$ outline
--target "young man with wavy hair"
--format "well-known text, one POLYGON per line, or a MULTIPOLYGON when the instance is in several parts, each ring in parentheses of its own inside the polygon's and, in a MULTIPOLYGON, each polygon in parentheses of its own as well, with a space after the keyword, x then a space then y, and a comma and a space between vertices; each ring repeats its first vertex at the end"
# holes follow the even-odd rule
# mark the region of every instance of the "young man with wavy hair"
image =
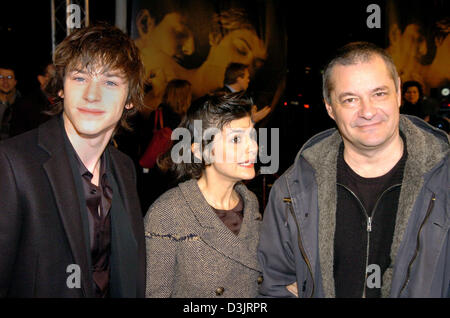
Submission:
POLYGON ((134 43, 121 30, 104 24, 78 30, 67 37, 56 49, 54 60, 56 71, 47 88, 49 94, 57 101, 51 111, 54 117, 36 129, 6 141, 0 147, 0 190, 3 198, 0 202, 0 248, 3 252, 0 261, 0 297, 144 297, 145 277, 145 251, 143 225, 135 183, 134 165, 129 158, 110 145, 111 138, 118 127, 127 127, 126 119, 142 106, 143 92, 143 66, 134 43))

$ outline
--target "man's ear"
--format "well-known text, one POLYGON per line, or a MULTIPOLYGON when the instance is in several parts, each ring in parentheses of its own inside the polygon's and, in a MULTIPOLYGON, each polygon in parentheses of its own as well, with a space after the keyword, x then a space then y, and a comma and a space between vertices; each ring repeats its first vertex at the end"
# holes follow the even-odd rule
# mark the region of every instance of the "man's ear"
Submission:
POLYGON ((144 9, 140 11, 139 12, 136 19, 136 22, 137 28, 139 35, 139 37, 143 37, 147 36, 150 31, 155 27, 155 21, 151 16, 148 10, 144 9))
POLYGON ((58 96, 63 99, 64 99, 64 93, 62 89, 58 92, 58 96))
POLYGON ((326 100, 324 100, 325 106, 328 114, 334 121, 335 119, 334 110, 332 106, 329 104, 328 104, 326 100))
POLYGON ((402 94, 403 94, 401 85, 401 83, 402 85, 401 80, 399 76, 397 80, 398 85, 397 88, 398 86, 397 93, 397 99, 399 107, 399 109, 402 103, 402 94))
POLYGON ((390 25, 388 37, 389 35, 389 42, 391 46, 395 44, 397 42, 401 35, 400 29, 396 23, 393 23, 391 26, 390 25))

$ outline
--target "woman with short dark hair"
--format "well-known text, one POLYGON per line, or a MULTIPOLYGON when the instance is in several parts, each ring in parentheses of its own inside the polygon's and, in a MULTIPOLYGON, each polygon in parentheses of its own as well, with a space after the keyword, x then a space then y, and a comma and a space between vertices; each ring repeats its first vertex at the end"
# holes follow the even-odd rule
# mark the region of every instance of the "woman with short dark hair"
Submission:
POLYGON ((416 116, 423 119, 427 116, 423 103, 423 93, 421 84, 416 81, 408 81, 403 84, 402 91, 402 97, 403 102, 400 110, 402 114, 407 114, 416 116))
POLYGON ((262 279, 256 255, 261 217, 256 196, 239 181, 252 179, 256 174, 253 165, 256 160, 258 146, 254 138, 254 130, 250 115, 251 102, 242 98, 241 94, 227 94, 216 93, 197 100, 189 109, 178 129, 174 131, 175 135, 183 137, 158 163, 161 168, 170 169, 176 174, 181 183, 158 198, 150 208, 145 218, 145 229, 147 252, 147 274, 146 297, 182 297, 186 298, 227 297, 257 297, 257 288, 262 279))

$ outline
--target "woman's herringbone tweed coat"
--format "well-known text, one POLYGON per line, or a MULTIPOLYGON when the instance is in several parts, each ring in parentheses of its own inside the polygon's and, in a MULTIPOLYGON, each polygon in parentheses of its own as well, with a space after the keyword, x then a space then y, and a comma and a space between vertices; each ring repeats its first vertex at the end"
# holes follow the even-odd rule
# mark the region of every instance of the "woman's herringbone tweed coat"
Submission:
POLYGON ((147 259, 147 274, 146 297, 172 297, 195 298, 222 297, 257 297, 258 285, 262 279, 259 265, 257 261, 256 253, 259 237, 261 217, 256 196, 242 184, 238 183, 235 188, 244 201, 244 217, 240 232, 238 236, 231 232, 217 216, 203 196, 195 179, 180 184, 162 195, 150 208, 145 218, 145 228, 147 259))

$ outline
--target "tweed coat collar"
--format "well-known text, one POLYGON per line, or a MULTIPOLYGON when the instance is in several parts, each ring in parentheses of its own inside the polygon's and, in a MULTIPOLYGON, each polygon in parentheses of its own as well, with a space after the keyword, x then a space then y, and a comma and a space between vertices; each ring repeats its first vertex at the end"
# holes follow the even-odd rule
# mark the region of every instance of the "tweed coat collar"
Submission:
POLYGON ((180 190, 199 225, 201 229, 200 234, 202 240, 208 245, 224 255, 250 268, 260 271, 256 253, 259 235, 259 228, 261 221, 261 216, 258 210, 258 206, 257 201, 252 193, 241 183, 235 184, 235 189, 244 201, 244 216, 240 231, 237 236, 222 222, 205 199, 199 188, 196 180, 192 179, 179 185, 180 190))

